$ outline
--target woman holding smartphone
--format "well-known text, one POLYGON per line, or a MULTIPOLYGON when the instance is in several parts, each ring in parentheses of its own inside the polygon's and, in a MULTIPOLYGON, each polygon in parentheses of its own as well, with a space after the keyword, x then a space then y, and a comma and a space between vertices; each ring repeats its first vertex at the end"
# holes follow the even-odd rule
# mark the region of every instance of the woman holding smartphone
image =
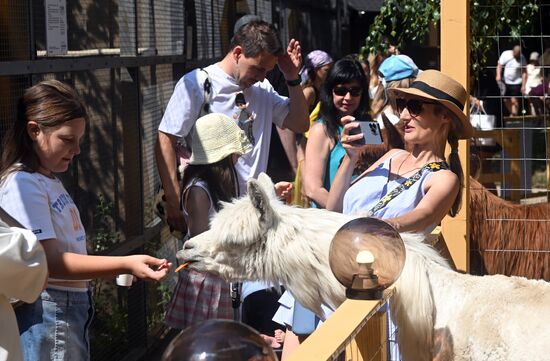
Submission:
MULTIPOLYGON (((346 153, 340 141, 343 125, 342 119, 353 120, 371 120, 368 114, 369 108, 368 84, 361 65, 358 61, 350 57, 346 57, 335 62, 329 72, 321 89, 320 100, 320 117, 310 129, 306 150, 303 177, 304 187, 306 194, 311 201, 312 207, 325 208, 331 184, 343 158, 346 153)), ((306 309, 292 298, 289 292, 285 292, 279 301, 281 305, 273 319, 277 323, 288 327, 283 346, 283 360, 299 345, 298 336, 305 337, 314 330, 319 320, 313 312, 306 309)))
POLYGON ((321 106, 320 117, 310 129, 309 138, 306 149, 303 177, 304 187, 306 194, 311 201, 313 207, 325 208, 329 192, 333 179, 346 152, 342 146, 340 139, 343 127, 342 118, 354 120, 370 120, 368 113, 369 109, 368 84, 360 63, 352 58, 344 58, 337 61, 330 70, 321 89, 320 98, 321 106))

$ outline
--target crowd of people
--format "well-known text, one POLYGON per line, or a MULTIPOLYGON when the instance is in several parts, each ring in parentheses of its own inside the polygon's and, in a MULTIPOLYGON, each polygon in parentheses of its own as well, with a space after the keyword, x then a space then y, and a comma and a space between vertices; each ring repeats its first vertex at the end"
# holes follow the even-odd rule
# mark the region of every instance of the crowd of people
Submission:
MULTIPOLYGON (((209 229, 209 223, 220 206, 245 193, 247 180, 267 171, 271 134, 274 125, 290 138, 291 147, 286 150, 297 177, 275 184, 275 192, 286 203, 350 214, 368 214, 385 220, 401 232, 430 233, 446 215, 455 216, 460 208, 464 177, 458 153, 459 140, 473 137, 473 128, 463 111, 469 95, 461 84, 437 70, 420 70, 412 59, 396 50, 365 59, 350 55, 335 60, 325 51, 315 50, 304 56, 298 40, 282 45, 275 27, 254 16, 237 23, 229 50, 220 62, 186 73, 176 85, 158 129, 156 160, 166 202, 166 222, 187 240, 209 229), (359 120, 380 129, 395 128, 403 141, 403 150, 387 147, 362 169, 365 146, 359 120), (190 156, 181 178, 178 172, 178 147, 186 147, 190 156), (288 96, 283 96, 267 79, 277 71, 288 96)), ((66 172, 73 158, 79 154, 87 120, 86 108, 70 85, 54 80, 46 80, 27 89, 17 105, 17 120, 5 138, 0 169, 0 238, 5 238, 14 251, 0 253, 2 272, 2 287, 11 291, 3 295, 28 301, 15 309, 15 319, 4 299, 0 298, 2 317, 18 327, 20 338, 12 335, 0 343, 0 360, 89 360, 88 330, 93 314, 89 280, 95 278, 111 278, 126 273, 142 279, 159 281, 173 268, 169 261, 146 255, 115 257, 87 255, 86 234, 76 205, 56 174, 66 172)), ((289 293, 281 295, 272 290, 285 286, 245 282, 245 297, 239 295, 240 287, 216 276, 185 269, 178 272, 178 281, 166 311, 166 325, 183 331, 211 319, 239 319, 260 331, 266 344, 283 349, 283 359, 334 310, 327 308, 319 316, 299 305, 289 293)), ((514 97, 537 90, 543 84, 537 54, 531 54, 528 66, 518 47, 500 56, 495 81, 504 85, 511 114, 517 113, 518 104, 514 97)), ((398 353, 392 350, 392 359, 398 359, 398 353)))
MULTIPOLYGON (((374 216, 385 219, 400 231, 428 233, 448 214, 454 216, 460 207, 463 174, 458 156, 458 140, 470 138, 474 131, 463 111, 468 95, 459 83, 436 70, 420 71, 412 59, 395 49, 393 55, 373 57, 371 64, 352 55, 335 60, 325 51, 315 50, 302 57, 300 43, 292 39, 285 50, 272 26, 256 18, 250 18, 236 28, 230 50, 220 62, 184 75, 178 83, 159 127, 157 161, 168 204, 168 222, 177 229, 179 218, 187 222, 187 238, 207 229, 209 218, 225 199, 217 195, 212 179, 226 187, 230 198, 244 194, 246 180, 266 171, 272 124, 291 131, 278 132, 286 137, 291 133, 291 148, 285 139, 286 152, 296 173, 294 182, 275 186, 285 201, 303 207, 316 207, 349 214, 369 212, 374 216), (357 143, 365 135, 356 129, 359 121, 396 128, 406 144, 405 149, 390 149, 364 171, 359 172, 363 147, 357 143), (193 155, 181 183, 177 179, 175 146, 178 139, 185 139, 193 155), (211 81, 212 95, 208 98, 209 108, 213 114, 199 117, 205 80, 211 81), (231 136, 237 146, 222 151, 220 129, 231 136), (194 154, 198 151, 206 161, 202 163, 202 174, 194 170, 194 154), (285 80, 275 88, 268 81, 276 70, 285 80), (445 161, 445 147, 448 142, 451 152, 445 161), (226 158, 222 171, 217 162, 226 158), (211 123, 209 133, 203 128, 207 122, 211 123), (215 146, 201 132, 209 134, 215 146), (292 200, 283 195, 292 193, 292 200)), ((273 347, 282 347, 283 359, 333 311, 327 308, 324 315, 317 315, 301 306, 287 292, 280 297, 278 310, 271 307, 280 294, 268 290, 257 303, 245 301, 242 307, 242 320, 255 327, 273 347), (250 316, 276 321, 275 325, 250 320, 250 316)), ((194 270, 181 274, 167 313, 167 324, 182 329, 214 317, 232 318, 228 308, 231 285, 207 275, 195 275, 194 270), (174 322, 175 317, 181 318, 182 322, 174 322)), ((270 287, 282 285, 263 285, 257 289, 264 292, 270 287)), ((246 292, 245 296, 252 298, 255 292, 246 292)), ((397 352, 391 352, 397 360, 397 352)))

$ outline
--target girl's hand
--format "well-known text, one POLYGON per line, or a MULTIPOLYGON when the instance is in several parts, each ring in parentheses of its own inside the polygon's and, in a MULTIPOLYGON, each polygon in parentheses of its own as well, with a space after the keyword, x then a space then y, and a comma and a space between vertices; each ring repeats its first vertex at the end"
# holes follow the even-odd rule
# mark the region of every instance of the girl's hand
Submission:
POLYGON ((282 181, 283 182, 279 182, 274 185, 275 191, 276 194, 279 199, 285 200, 286 203, 289 197, 290 197, 293 186, 292 182, 288 182, 282 181))
POLYGON ((156 281, 158 281, 165 277, 172 265, 172 264, 165 259, 160 259, 146 255, 133 255, 129 256, 126 256, 128 264, 128 267, 133 275, 141 279, 156 281))

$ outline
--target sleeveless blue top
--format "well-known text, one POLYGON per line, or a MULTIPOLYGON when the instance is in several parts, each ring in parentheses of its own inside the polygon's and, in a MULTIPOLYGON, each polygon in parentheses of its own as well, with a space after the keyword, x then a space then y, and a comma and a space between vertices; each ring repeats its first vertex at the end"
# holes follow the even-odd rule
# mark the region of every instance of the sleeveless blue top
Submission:
MULTIPOLYGON (((401 153, 400 151, 386 160, 348 189, 344 196, 343 205, 343 214, 356 214, 365 213, 371 210, 380 200, 394 189, 403 183, 407 178, 400 178, 393 180, 389 180, 390 172, 390 163, 392 158, 401 153)), ((420 179, 408 189, 404 190, 384 207, 375 212, 372 216, 383 219, 398 217, 411 211, 416 207, 425 195, 424 188, 425 182, 435 173, 431 171, 424 171, 420 179)), ((427 234, 431 232, 437 225, 432 224, 421 233, 427 234)))
MULTIPOLYGON (((342 160, 346 153, 339 139, 341 134, 343 130, 343 126, 338 126, 337 132, 338 134, 338 140, 335 144, 331 150, 325 166, 325 175, 323 183, 323 187, 329 191, 342 160)), ((311 201, 311 208, 318 208, 315 202, 311 201)), ((325 125, 325 121, 323 119, 319 119, 315 122, 319 122, 325 125)))

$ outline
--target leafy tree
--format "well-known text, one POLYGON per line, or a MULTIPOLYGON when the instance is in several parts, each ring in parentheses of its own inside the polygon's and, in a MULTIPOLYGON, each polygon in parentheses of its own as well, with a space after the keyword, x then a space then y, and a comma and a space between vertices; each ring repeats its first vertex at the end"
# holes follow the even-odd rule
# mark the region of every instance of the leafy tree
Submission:
MULTIPOLYGON (((516 38, 533 30, 533 20, 539 9, 536 0, 475 0, 470 2, 471 62, 473 75, 484 66, 487 60, 487 55, 494 46, 494 37, 507 33, 516 38)), ((364 56, 370 52, 386 52, 389 46, 388 39, 392 39, 394 45, 399 47, 406 43, 423 41, 431 26, 437 27, 440 19, 440 0, 429 0, 425 1, 411 0, 385 0, 379 14, 369 28, 369 34, 361 51, 364 56)))

